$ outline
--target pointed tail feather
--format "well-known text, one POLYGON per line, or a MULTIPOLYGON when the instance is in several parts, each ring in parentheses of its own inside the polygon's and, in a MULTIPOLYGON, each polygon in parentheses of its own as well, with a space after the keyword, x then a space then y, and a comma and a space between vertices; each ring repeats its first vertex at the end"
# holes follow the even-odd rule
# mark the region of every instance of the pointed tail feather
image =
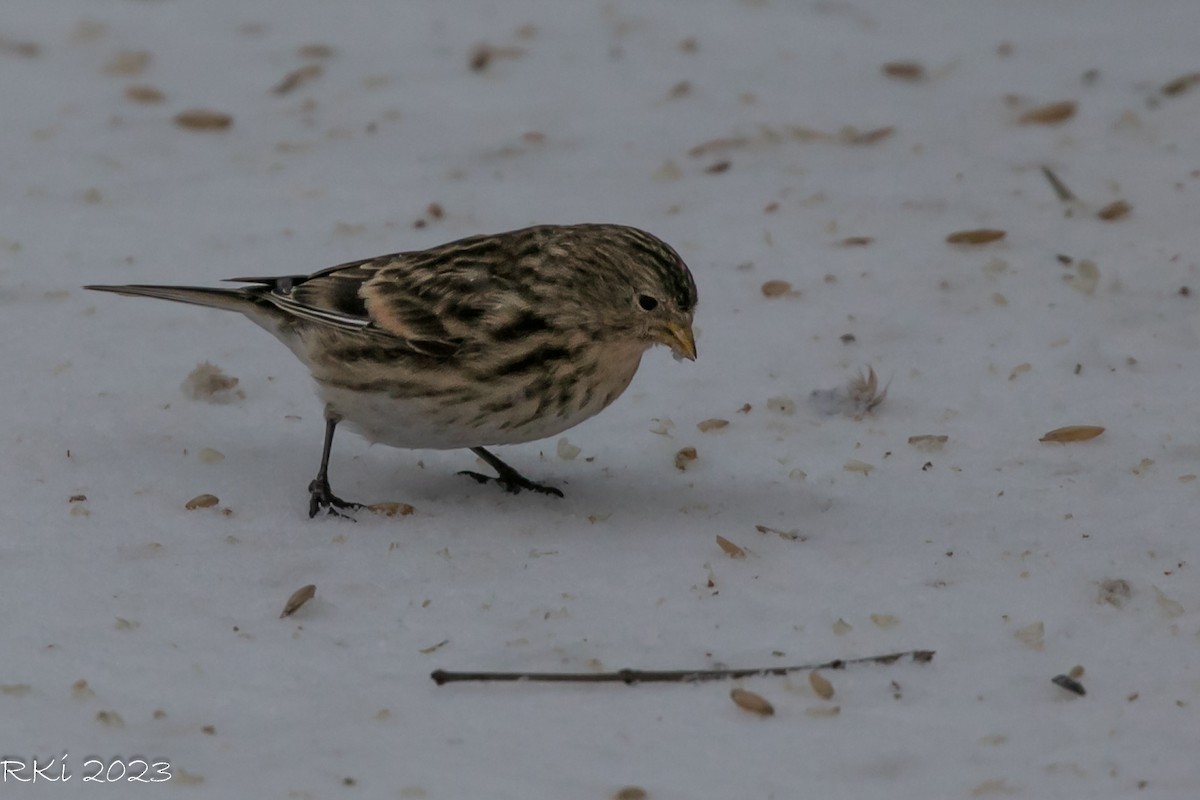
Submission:
POLYGON ((84 289, 114 293, 130 296, 150 297, 197 305, 247 313, 257 305, 251 295, 245 289, 227 289, 183 286, 139 285, 87 285, 84 289))

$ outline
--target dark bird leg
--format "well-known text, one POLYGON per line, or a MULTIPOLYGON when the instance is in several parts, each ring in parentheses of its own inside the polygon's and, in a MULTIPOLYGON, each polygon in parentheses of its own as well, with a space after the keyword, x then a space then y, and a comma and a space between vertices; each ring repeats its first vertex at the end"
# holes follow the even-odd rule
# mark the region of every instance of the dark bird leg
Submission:
POLYGON ((342 500, 333 494, 328 478, 328 468, 334 432, 340 418, 326 409, 326 425, 323 452, 318 475, 309 485, 310 498, 309 513, 310 518, 315 517, 319 510, 325 508, 329 514, 353 520, 348 514, 341 513, 340 509, 353 509, 363 508, 362 504, 342 500))
POLYGON ((563 492, 557 488, 533 482, 522 475, 515 469, 482 447, 474 447, 470 450, 499 473, 495 478, 478 472, 464 470, 457 473, 469 477, 480 483, 495 482, 510 493, 517 494, 523 489, 559 497, 563 497, 563 492))

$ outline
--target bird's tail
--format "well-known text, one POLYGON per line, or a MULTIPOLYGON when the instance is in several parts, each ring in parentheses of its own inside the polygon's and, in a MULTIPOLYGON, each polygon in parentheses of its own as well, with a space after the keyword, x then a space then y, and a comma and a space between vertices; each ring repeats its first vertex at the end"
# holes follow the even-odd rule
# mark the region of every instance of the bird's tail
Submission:
POLYGON ((252 311, 257 305, 251 294, 244 289, 232 289, 180 286, 144 285, 87 285, 83 289, 115 293, 123 295, 149 297, 246 313, 252 311))

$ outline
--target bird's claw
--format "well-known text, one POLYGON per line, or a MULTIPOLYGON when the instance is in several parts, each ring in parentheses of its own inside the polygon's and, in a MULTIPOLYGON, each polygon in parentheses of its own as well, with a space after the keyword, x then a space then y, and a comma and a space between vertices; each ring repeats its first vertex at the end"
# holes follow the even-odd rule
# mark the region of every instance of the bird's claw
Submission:
POLYGON ((507 492, 518 495, 523 489, 538 493, 560 497, 564 496, 563 492, 558 488, 534 482, 515 472, 509 475, 492 476, 468 470, 464 470, 457 473, 471 478, 477 482, 483 484, 493 482, 497 484, 507 492))
POLYGON ((327 514, 350 520, 356 521, 351 515, 342 512, 345 510, 353 511, 364 507, 363 504, 343 500, 334 495, 328 481, 318 479, 312 481, 308 488, 310 495, 309 516, 313 519, 321 509, 325 509, 327 514))

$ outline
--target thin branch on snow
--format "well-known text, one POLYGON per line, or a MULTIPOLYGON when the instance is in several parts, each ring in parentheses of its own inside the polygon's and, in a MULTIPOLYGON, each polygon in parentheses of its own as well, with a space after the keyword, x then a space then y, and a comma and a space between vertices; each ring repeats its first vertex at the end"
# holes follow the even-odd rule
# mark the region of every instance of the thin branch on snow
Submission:
POLYGON ((491 682, 531 681, 550 682, 574 682, 589 683, 618 682, 627 684, 675 682, 693 682, 765 676, 778 676, 800 671, 843 669, 851 665, 870 664, 889 665, 908 656, 916 663, 922 664, 930 662, 936 653, 932 650, 909 650, 888 654, 847 659, 836 659, 827 662, 778 667, 696 670, 656 670, 624 669, 613 672, 583 673, 557 672, 546 673, 530 672, 450 671, 438 669, 430 676, 439 686, 447 683, 472 681, 491 682))

